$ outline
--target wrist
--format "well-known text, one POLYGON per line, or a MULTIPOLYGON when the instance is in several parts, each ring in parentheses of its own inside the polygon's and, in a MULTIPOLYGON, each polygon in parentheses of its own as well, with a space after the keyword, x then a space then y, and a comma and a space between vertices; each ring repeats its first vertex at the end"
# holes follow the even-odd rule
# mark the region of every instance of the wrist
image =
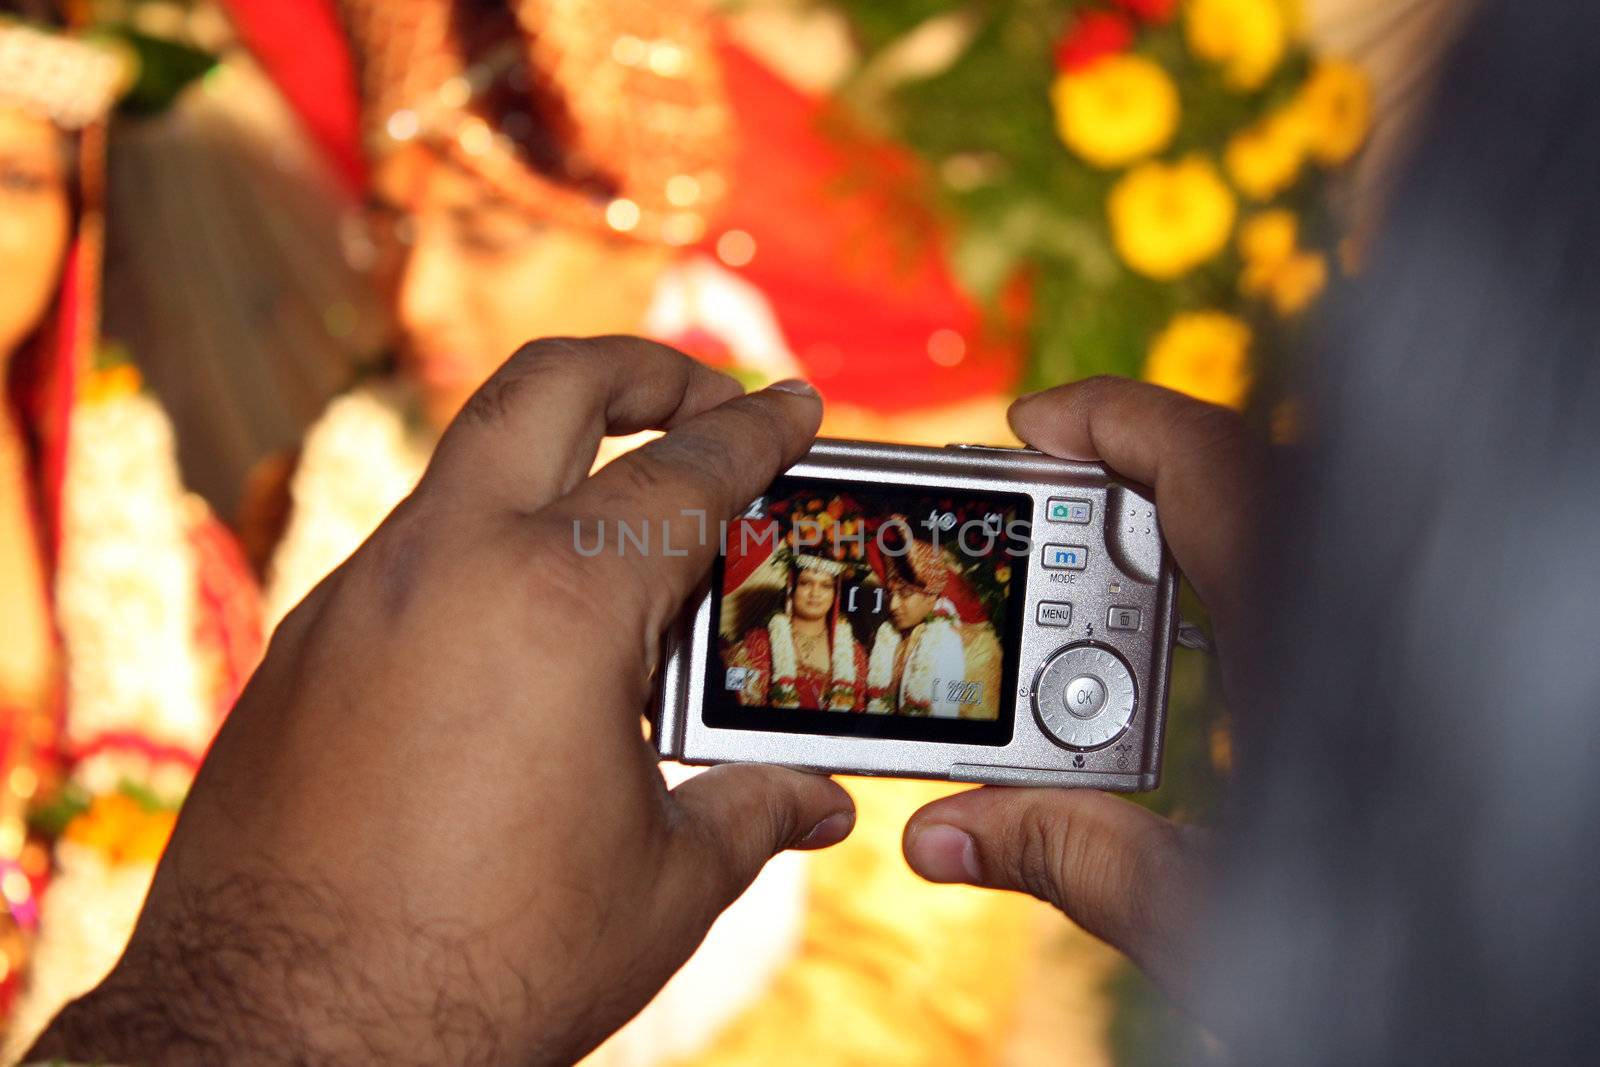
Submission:
POLYGON ((101 984, 62 1010, 29 1052, 26 1061, 183 1066, 222 1063, 239 1065, 489 1063, 501 1060, 484 989, 469 986, 451 960, 460 958, 461 948, 412 931, 407 938, 379 937, 346 914, 336 900, 301 883, 240 878, 181 896, 154 892, 126 954, 101 984), (365 953, 364 945, 404 943, 421 955, 365 953))

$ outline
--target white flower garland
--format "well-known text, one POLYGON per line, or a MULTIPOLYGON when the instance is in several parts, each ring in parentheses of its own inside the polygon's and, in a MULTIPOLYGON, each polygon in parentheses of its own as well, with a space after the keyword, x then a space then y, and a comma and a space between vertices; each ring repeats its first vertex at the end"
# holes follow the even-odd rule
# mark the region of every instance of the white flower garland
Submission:
POLYGON ((99 983, 119 958, 127 942, 153 877, 153 863, 114 862, 97 848, 64 839, 55 846, 55 872, 42 900, 38 940, 25 984, 5 1036, 3 1062, 15 1062, 61 1008, 99 983))
MULTIPOLYGON (((70 749, 107 734, 130 734, 200 755, 218 723, 195 640, 198 575, 187 532, 205 513, 203 504, 182 489, 170 425, 156 400, 134 392, 81 402, 73 411, 63 492, 61 551, 55 582, 55 611, 67 656, 65 741, 70 749)), ((113 863, 93 849, 63 839, 54 847, 55 871, 41 901, 39 936, 7 1035, 6 1052, 16 1057, 62 1005, 94 985, 121 954, 154 872, 151 862, 113 863)), ((184 764, 153 763, 145 754, 109 748, 78 762, 72 777, 92 794, 109 794, 129 779, 174 802, 186 791, 191 773, 184 764)))
POLYGON ((959 717, 960 705, 949 699, 949 682, 963 680, 965 673, 965 651, 954 621, 958 618, 953 602, 940 597, 929 617, 913 634, 902 683, 900 709, 902 714, 959 717))
POLYGON ((855 657, 855 640, 853 631, 848 621, 842 616, 836 620, 834 628, 831 661, 831 681, 826 699, 830 709, 848 711, 854 707, 857 676, 855 657))
MULTIPOLYGON (((68 658, 66 742, 75 747, 107 733, 131 733, 198 754, 205 748, 217 722, 195 645, 198 578, 187 532, 203 506, 184 492, 177 468, 172 430, 158 404, 146 395, 130 394, 78 405, 73 414, 63 495, 61 553, 56 581, 56 612, 68 658)), ((75 771, 91 792, 115 789, 123 768, 100 766, 91 758, 75 771)))
POLYGON ((893 677, 895 661, 901 640, 899 630, 889 621, 884 621, 875 633, 869 661, 868 682, 869 697, 867 711, 874 714, 888 714, 894 711, 893 677))
POLYGON ((782 611, 772 616, 767 625, 770 649, 772 673, 769 682, 768 703, 773 706, 789 708, 798 707, 798 666, 789 616, 782 611))
POLYGON ((966 666, 964 645, 956 628, 958 616, 955 606, 948 598, 939 598, 928 618, 916 627, 909 638, 902 638, 897 628, 889 621, 882 622, 875 636, 869 666, 869 712, 879 714, 931 715, 935 717, 960 717, 960 704, 950 699, 948 683, 964 679, 966 666), (902 639, 910 641, 905 668, 898 693, 894 692, 893 679, 894 665, 902 639))
MULTIPOLYGON (((767 625, 772 663, 772 674, 769 683, 769 703, 775 707, 795 708, 799 706, 798 680, 799 674, 791 620, 787 613, 780 612, 773 615, 767 625)), ((830 663, 830 683, 824 695, 824 703, 832 710, 851 710, 854 705, 854 692, 856 680, 855 639, 848 621, 841 617, 834 625, 830 663)))
POLYGON ((266 624, 270 630, 317 584, 353 552, 422 478, 433 444, 406 423, 404 389, 392 382, 362 387, 336 398, 307 435, 291 484, 293 509, 285 535, 271 562, 264 598, 266 624))

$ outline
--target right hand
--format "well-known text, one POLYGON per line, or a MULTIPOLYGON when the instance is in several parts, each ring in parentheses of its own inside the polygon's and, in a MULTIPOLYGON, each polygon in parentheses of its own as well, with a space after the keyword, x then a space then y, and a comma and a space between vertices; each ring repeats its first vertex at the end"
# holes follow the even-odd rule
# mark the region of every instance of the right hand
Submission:
MULTIPOLYGON (((1155 981, 1180 999, 1193 916, 1204 892, 1208 862, 1205 831, 1172 823, 1125 799, 1097 791, 985 787, 936 801, 917 812, 905 828, 904 851, 913 869, 930 880, 1018 890, 1051 903, 1090 932, 1123 951, 1155 981)), ((1264 448, 1234 413, 1152 385, 1116 378, 1095 378, 1020 399, 1010 411, 1011 427, 1031 446, 1060 457, 1101 461, 1118 474, 1153 487, 1163 533, 1177 562, 1210 612, 1225 683, 1239 661, 1232 643, 1239 627, 1253 523, 1263 482, 1264 448)))

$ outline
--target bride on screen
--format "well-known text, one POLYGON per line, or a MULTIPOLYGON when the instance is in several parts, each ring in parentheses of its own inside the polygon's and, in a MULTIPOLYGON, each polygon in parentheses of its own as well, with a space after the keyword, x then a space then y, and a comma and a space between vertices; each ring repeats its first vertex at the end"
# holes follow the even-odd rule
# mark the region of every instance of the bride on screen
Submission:
POLYGON ((853 633, 847 617, 838 611, 840 584, 847 565, 822 556, 795 553, 789 562, 784 609, 774 614, 764 627, 753 628, 729 650, 727 666, 749 671, 738 698, 744 706, 849 711, 864 711, 866 702, 867 657, 853 633))

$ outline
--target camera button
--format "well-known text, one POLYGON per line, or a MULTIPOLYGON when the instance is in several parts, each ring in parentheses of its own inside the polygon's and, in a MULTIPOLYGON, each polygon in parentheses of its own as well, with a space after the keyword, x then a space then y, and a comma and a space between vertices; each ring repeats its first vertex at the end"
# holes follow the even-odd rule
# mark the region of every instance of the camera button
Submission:
POLYGON ((1047 502, 1047 521, 1077 524, 1088 524, 1092 518, 1092 501, 1073 498, 1050 498, 1047 502))
POLYGON ((1064 696, 1068 712, 1079 719, 1091 719, 1099 715, 1106 703, 1107 693, 1104 683, 1097 676, 1085 674, 1072 679, 1065 687, 1064 696))
POLYGON ((1053 570, 1083 570, 1087 563, 1087 547, 1081 546, 1058 544, 1046 544, 1042 550, 1041 561, 1043 568, 1053 570))
POLYGON ((1141 624, 1141 613, 1139 609, 1127 607, 1111 607, 1108 612, 1107 625, 1109 630, 1130 631, 1139 631, 1141 624))
POLYGON ((1137 683, 1125 660, 1109 647, 1089 642, 1082 642, 1062 647, 1049 657, 1036 677, 1032 690, 1033 710, 1038 723, 1052 740, 1072 750, 1098 749, 1113 742, 1129 728, 1137 709, 1137 683))
POLYGON ((1037 625, 1064 627, 1070 625, 1072 614, 1072 606, 1070 602, 1060 601, 1042 601, 1038 604, 1037 615, 1037 625))

